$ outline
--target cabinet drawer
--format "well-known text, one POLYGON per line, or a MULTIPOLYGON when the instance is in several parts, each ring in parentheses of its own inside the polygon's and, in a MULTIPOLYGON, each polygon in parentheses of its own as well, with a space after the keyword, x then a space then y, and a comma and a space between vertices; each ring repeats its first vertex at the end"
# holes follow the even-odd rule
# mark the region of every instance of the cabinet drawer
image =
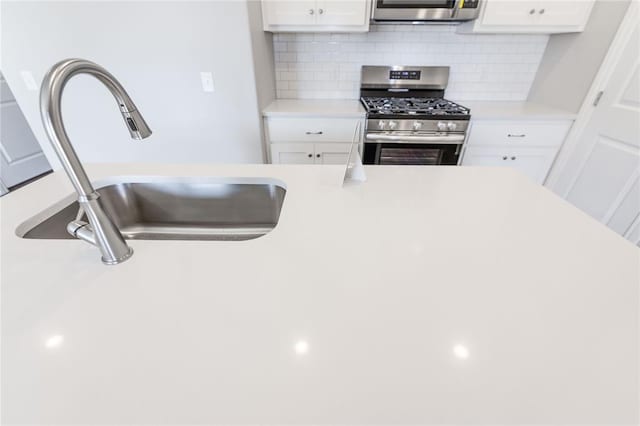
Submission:
POLYGON ((547 122, 531 121, 480 121, 472 123, 468 141, 469 146, 490 145, 494 146, 549 147, 559 147, 565 139, 572 122, 570 121, 551 121, 547 122))
POLYGON ((359 120, 352 118, 267 118, 266 123, 269 141, 273 143, 276 142, 340 142, 351 143, 353 139, 359 120))

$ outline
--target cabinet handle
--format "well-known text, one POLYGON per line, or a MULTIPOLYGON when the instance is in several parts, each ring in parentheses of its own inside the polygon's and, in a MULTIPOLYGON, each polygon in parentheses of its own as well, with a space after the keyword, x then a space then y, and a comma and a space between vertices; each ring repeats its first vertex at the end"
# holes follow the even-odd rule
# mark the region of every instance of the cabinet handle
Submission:
POLYGON ((530 16, 531 15, 535 14, 535 9, 531 9, 529 12, 530 16))
POLYGON ((324 11, 321 7, 318 11, 318 13, 322 15, 324 12, 324 11))
POLYGON ((512 160, 516 160, 516 156, 512 156, 511 159, 512 160))
POLYGON ((314 9, 309 9, 309 14, 312 15, 315 13, 314 9))
POLYGON ((316 157, 319 158, 321 157, 321 154, 316 154, 316 157))
POLYGON ((313 154, 309 153, 308 156, 310 158, 314 157, 313 156, 313 154))
POLYGON ((522 138, 526 137, 526 134, 508 134, 507 136, 510 138, 522 138))
POLYGON ((306 135, 322 135, 323 133, 323 131, 312 132, 310 131, 305 131, 306 135))
POLYGON ((507 160, 509 158, 507 156, 503 156, 502 158, 503 160, 507 160))
POLYGON ((543 8, 544 9, 540 9, 539 14, 541 14, 541 15, 545 13, 545 9, 543 8))

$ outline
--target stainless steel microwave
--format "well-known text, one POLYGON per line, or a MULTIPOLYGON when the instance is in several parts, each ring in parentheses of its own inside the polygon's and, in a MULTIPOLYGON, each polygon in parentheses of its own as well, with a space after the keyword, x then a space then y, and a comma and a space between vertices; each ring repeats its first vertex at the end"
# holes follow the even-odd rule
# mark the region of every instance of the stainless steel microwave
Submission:
POLYGON ((425 23, 437 21, 465 21, 472 20, 478 17, 480 6, 480 0, 374 0, 373 21, 382 23, 386 22, 405 23, 425 23))

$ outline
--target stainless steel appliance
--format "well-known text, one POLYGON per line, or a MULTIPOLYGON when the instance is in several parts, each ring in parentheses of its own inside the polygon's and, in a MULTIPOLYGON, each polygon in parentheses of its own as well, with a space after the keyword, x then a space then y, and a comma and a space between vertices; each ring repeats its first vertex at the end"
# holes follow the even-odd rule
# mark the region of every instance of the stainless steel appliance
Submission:
POLYGON ((416 165, 457 165, 470 119, 470 109, 443 98, 449 76, 449 67, 379 66, 362 66, 361 101, 367 112, 367 119, 363 155, 363 164, 416 165))
POLYGON ((475 19, 478 17, 480 9, 480 0, 374 0, 373 7, 373 21, 382 23, 386 22, 411 23, 424 23, 434 21, 466 21, 475 19))

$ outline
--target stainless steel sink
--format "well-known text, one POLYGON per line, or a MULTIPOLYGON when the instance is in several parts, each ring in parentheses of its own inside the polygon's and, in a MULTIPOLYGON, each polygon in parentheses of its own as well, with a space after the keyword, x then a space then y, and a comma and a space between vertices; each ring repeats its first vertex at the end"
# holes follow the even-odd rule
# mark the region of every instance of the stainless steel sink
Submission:
MULTIPOLYGON (((126 239, 163 240, 249 240, 265 235, 277 225, 286 193, 284 187, 276 183, 244 183, 171 181, 167 182, 132 182, 111 184, 98 188, 99 200, 106 212, 126 239)), ((79 204, 70 197, 20 226, 17 231, 18 236, 30 239, 74 239, 67 231, 67 224, 76 219, 87 220, 79 209, 79 204)))

